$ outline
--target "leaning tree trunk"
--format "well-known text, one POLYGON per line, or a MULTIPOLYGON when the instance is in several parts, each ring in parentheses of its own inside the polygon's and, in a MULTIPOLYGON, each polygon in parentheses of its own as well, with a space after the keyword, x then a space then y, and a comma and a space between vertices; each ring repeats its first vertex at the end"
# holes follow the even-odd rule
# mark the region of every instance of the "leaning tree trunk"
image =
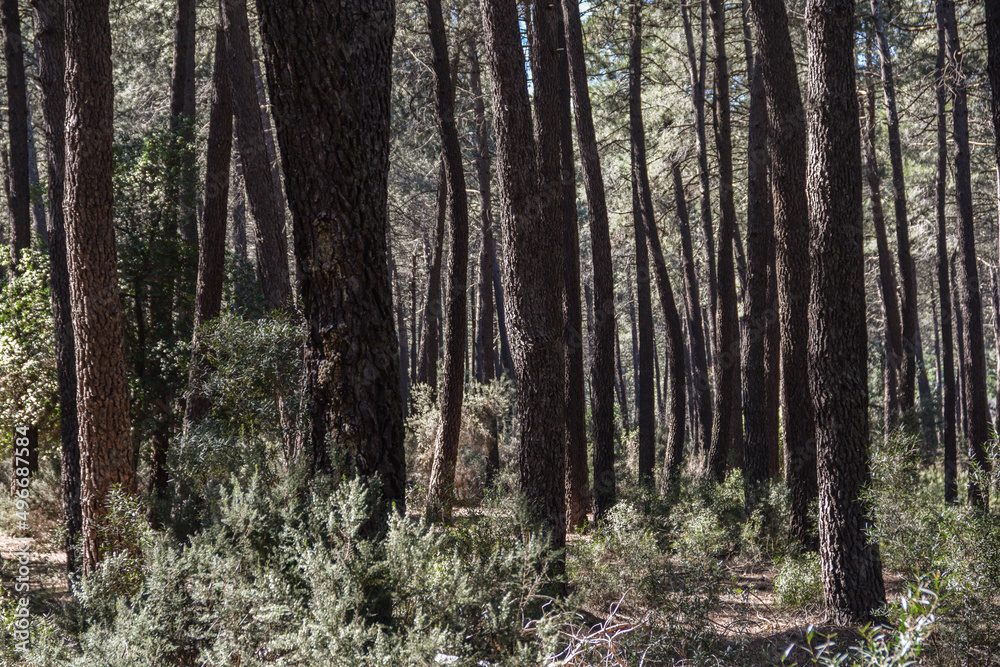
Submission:
POLYGON ((73 326, 76 348, 77 398, 81 468, 83 572, 94 573, 100 561, 118 545, 105 543, 101 526, 108 512, 109 494, 116 485, 126 494, 135 494, 136 472, 131 433, 122 318, 113 223, 113 92, 111 34, 107 0, 89 1, 67 0, 65 7, 66 103, 66 175, 65 210, 73 326))
POLYGON ((716 118, 716 135, 720 188, 720 214, 717 275, 717 300, 715 334, 716 361, 715 386, 716 405, 713 417, 712 437, 708 455, 708 469, 718 482, 723 480, 729 457, 738 451, 742 441, 740 332, 737 309, 736 280, 733 252, 736 233, 736 220, 733 187, 728 61, 725 46, 725 5, 723 0, 709 0, 715 47, 715 76, 714 99, 716 118))
POLYGON ((445 174, 449 192, 451 250, 449 254, 449 290, 446 309, 444 376, 440 399, 441 421, 436 440, 425 515, 431 521, 449 521, 454 500, 454 481, 461 427, 464 384, 463 365, 467 349, 468 205, 461 148, 455 118, 455 83, 450 71, 446 33, 440 0, 427 0, 428 23, 432 50, 437 106, 445 174))
POLYGON ((252 49, 247 14, 246 0, 223 0, 223 20, 226 34, 237 144, 243 168, 246 198, 256 234, 257 262, 267 308, 273 312, 290 308, 291 299, 284 214, 284 208, 275 196, 270 166, 265 143, 254 77, 252 49))
POLYGON ((757 59, 761 68, 770 124, 774 129, 770 137, 772 174, 771 183, 775 217, 776 265, 781 355, 781 410, 783 421, 785 476, 791 499, 791 536, 808 548, 816 548, 809 513, 810 502, 817 496, 815 426, 808 380, 808 305, 810 286, 809 229, 806 191, 806 126, 785 7, 783 0, 751 0, 751 15, 757 39, 757 59))
POLYGON ((855 86, 853 0, 809 0, 805 11, 809 60, 809 180, 810 221, 813 228, 812 278, 809 317, 810 332, 809 377, 815 409, 819 488, 820 549, 825 598, 840 622, 859 623, 871 621, 886 602, 878 546, 867 537, 869 507, 861 496, 871 480, 869 453, 867 341, 859 113, 855 86))
MULTIPOLYGON (((987 401, 985 345, 982 316, 982 303, 976 253, 970 158, 966 82, 953 0, 937 0, 944 21, 953 95, 953 133, 955 148, 956 195, 958 214, 959 263, 958 284, 962 315, 964 319, 964 344, 967 357, 962 367, 968 426, 967 442, 969 459, 977 465, 985 476, 991 467, 986 451, 989 435, 989 413, 987 401)), ((975 506, 989 506, 989 486, 970 476, 968 493, 970 503, 975 506)))
POLYGON ((64 212, 66 92, 64 85, 65 68, 64 5, 62 0, 33 0, 34 29, 37 46, 38 70, 47 148, 48 200, 48 247, 50 266, 50 283, 54 325, 55 353, 60 414, 60 427, 63 518, 66 531, 64 544, 67 556, 67 571, 71 574, 77 570, 76 544, 82 526, 80 491, 80 455, 78 435, 77 386, 73 332, 64 212))
MULTIPOLYGON (((405 467, 403 410, 398 390, 399 364, 387 254, 391 63, 394 12, 393 1, 332 3, 301 0, 258 0, 269 85, 293 225, 295 253, 301 277, 299 288, 308 329, 306 363, 313 471, 332 472, 334 459, 341 464, 336 473, 378 480, 381 502, 364 529, 370 535, 383 531, 390 503, 399 513, 405 512, 405 467), (352 54, 364 55, 363 68, 352 54)), ((273 201, 270 173, 262 171, 260 186, 273 201)))
MULTIPOLYGON (((565 538, 564 451, 563 399, 564 383, 562 328, 562 241, 559 197, 558 110, 537 109, 539 146, 536 153, 516 2, 512 0, 482 0, 481 5, 488 66, 492 81, 492 104, 496 137, 502 233, 504 238, 503 282, 508 308, 520 430, 518 457, 518 485, 532 511, 551 535, 551 547, 562 549, 565 538), (539 156, 550 163, 539 169, 539 156)), ((552 22, 543 15, 550 10, 540 3, 535 20, 537 57, 532 64, 536 100, 553 105, 557 102, 556 52, 545 50, 554 46, 552 22)))

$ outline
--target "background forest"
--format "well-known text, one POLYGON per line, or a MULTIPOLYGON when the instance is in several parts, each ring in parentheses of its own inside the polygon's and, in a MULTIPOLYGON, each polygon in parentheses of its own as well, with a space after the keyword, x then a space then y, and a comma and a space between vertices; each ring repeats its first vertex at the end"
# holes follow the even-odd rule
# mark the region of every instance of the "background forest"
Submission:
POLYGON ((1000 18, 992 0, 596 0, 311 0, 0 0, 3 33, 0 236, 0 442, 0 610, 0 665, 1000 665, 1000 18))

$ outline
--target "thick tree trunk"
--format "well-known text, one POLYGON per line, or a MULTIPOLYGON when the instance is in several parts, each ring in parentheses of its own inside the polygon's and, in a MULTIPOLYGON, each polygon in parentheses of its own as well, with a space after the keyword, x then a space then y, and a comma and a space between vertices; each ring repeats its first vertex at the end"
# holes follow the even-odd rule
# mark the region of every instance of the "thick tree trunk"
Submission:
MULTIPOLYGON (((640 482, 652 485, 654 480, 655 446, 655 393, 653 356, 654 338, 652 316, 649 262, 646 232, 647 222, 641 195, 643 183, 648 191, 648 176, 646 172, 645 138, 641 106, 641 18, 642 0, 631 0, 630 14, 629 61, 629 91, 632 198, 632 212, 636 252, 636 260, 638 357, 634 361, 637 375, 638 453, 638 473, 640 482)), ((652 217, 651 202, 648 216, 652 217)))
MULTIPOLYGON (((405 512, 405 467, 403 411, 398 386, 400 372, 387 253, 391 62, 394 10, 391 0, 364 3, 349 0, 334 8, 330 2, 258 0, 269 85, 293 225, 296 258, 301 276, 300 293, 308 328, 306 366, 313 471, 332 472, 335 459, 342 464, 336 473, 378 479, 383 507, 374 509, 366 533, 381 533, 390 503, 398 513, 405 512), (363 67, 356 55, 363 54, 363 67)), ((262 171, 260 185, 270 201, 274 200, 268 171, 262 171)), ((252 93, 252 68, 245 61, 248 89, 252 93)), ((253 119, 261 123, 254 94, 253 119)))
POLYGON ((887 444, 900 418, 900 378, 903 349, 902 329, 897 291, 894 265, 888 246, 881 196, 881 182, 875 150, 877 133, 874 92, 869 84, 866 97, 867 101, 865 121, 864 150, 865 169, 871 198, 872 218, 875 232, 879 267, 879 284, 884 320, 885 355, 884 384, 884 437, 887 444))
MULTIPOLYGON (((492 104, 496 137, 501 219, 506 256, 503 264, 504 292, 509 300, 510 329, 521 434, 518 453, 519 488, 533 512, 549 532, 553 549, 562 549, 565 539, 564 448, 563 402, 564 386, 562 295, 562 255, 557 108, 537 108, 539 146, 533 133, 516 3, 512 0, 482 0, 481 5, 488 66, 492 82, 492 104)), ((532 63, 535 100, 554 106, 559 98, 553 20, 544 14, 553 8, 539 4, 534 18, 536 59, 532 63)))
POLYGON ((814 230, 812 288, 809 313, 810 339, 809 376, 816 413, 816 432, 820 491, 819 514, 822 569, 826 601, 837 617, 846 622, 869 622, 886 602, 878 546, 867 538, 868 509, 861 496, 870 482, 868 427, 867 344, 859 113, 855 82, 853 17, 853 0, 809 0, 806 10, 807 41, 809 49, 809 181, 810 220, 814 230))
POLYGON ((213 69, 212 94, 206 164, 204 206, 200 242, 189 387, 183 426, 185 432, 204 418, 210 408, 210 401, 199 388, 201 377, 209 368, 199 330, 220 314, 225 266, 225 245, 232 149, 233 115, 225 34, 220 23, 216 28, 215 59, 213 69))
POLYGON ((918 323, 916 271, 911 258, 906 194, 892 60, 891 52, 885 35, 884 22, 879 0, 871 0, 870 4, 879 56, 887 117, 888 141, 892 177, 897 247, 902 292, 901 315, 902 332, 901 347, 902 356, 898 360, 900 409, 905 412, 914 406, 916 367, 915 340, 918 323))
POLYGON ((64 212, 66 91, 64 83, 65 69, 64 5, 62 0, 33 0, 34 29, 37 46, 38 72, 42 98, 42 113, 46 132, 49 211, 48 227, 50 274, 56 355, 57 382, 60 412, 61 472, 63 511, 68 573, 75 573, 78 563, 76 547, 82 524, 80 492, 80 455, 78 435, 77 384, 70 292, 64 212))
MULTIPOLYGON (((966 362, 963 366, 963 380, 968 426, 967 442, 969 459, 988 475, 991 466, 986 450, 989 434, 989 413, 987 401, 985 345, 982 316, 982 302, 977 263, 971 178, 966 81, 955 13, 954 0, 937 0, 944 21, 953 95, 953 134, 955 149, 956 194, 958 215, 959 263, 958 284, 962 315, 965 320, 964 335, 966 362)), ((970 477, 968 494, 970 503, 975 506, 989 506, 989 488, 970 477)))
POLYGON ((267 308, 272 311, 283 310, 291 306, 291 300, 284 213, 284 207, 276 198, 265 141, 254 77, 252 51, 247 15, 246 0, 223 0, 223 14, 230 68, 230 77, 237 144, 242 163, 247 203, 254 225, 256 240, 257 262, 267 308))
POLYGON ((65 206, 68 260, 76 357, 82 507, 83 567, 85 574, 94 572, 100 560, 117 545, 104 544, 100 527, 108 511, 108 495, 117 484, 125 494, 135 493, 136 475, 130 425, 123 328, 118 284, 112 211, 113 197, 113 97, 111 35, 107 1, 87 2, 67 0, 65 18, 66 66, 66 181, 65 206))
POLYGON ((781 410, 783 421, 785 476, 791 495, 791 536, 807 547, 815 548, 809 516, 809 503, 817 496, 815 426, 808 380, 808 345, 809 331, 808 308, 810 285, 809 222, 806 193, 806 127, 785 6, 783 0, 751 0, 751 14, 757 39, 757 59, 761 68, 772 134, 770 138, 772 174, 771 180, 775 219, 776 265, 781 355, 781 410))
POLYGON ((440 425, 436 440, 425 515, 431 521, 449 521, 454 500, 454 481, 461 427, 464 386, 463 368, 467 350, 468 204, 462 154, 455 118, 455 81, 450 70, 446 33, 440 0, 427 0, 427 16, 432 50, 437 106, 445 175, 448 184, 449 206, 451 211, 448 296, 446 310, 444 376, 440 399, 440 425))
POLYGON ((709 0, 715 47, 715 74, 714 97, 720 192, 720 216, 716 291, 717 295, 715 333, 716 360, 715 387, 716 404, 713 416, 712 436, 708 457, 708 468, 717 481, 723 480, 730 456, 738 452, 742 442, 740 333, 737 309, 736 280, 733 252, 736 233, 736 221, 733 185, 728 62, 725 45, 725 5, 723 0, 709 0))
POLYGON ((692 397, 697 424, 691 423, 696 432, 693 445, 693 451, 707 453, 710 443, 712 418, 712 397, 705 342, 705 333, 702 324, 697 273, 694 261, 686 197, 679 164, 674 164, 672 171, 678 225, 680 233, 682 253, 682 268, 684 279, 685 309, 690 346, 691 370, 694 391, 692 397))

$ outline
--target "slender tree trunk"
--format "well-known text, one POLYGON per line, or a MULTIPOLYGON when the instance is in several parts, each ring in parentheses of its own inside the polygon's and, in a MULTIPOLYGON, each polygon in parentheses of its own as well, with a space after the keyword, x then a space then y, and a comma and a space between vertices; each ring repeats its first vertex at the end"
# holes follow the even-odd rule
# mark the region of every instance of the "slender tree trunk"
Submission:
POLYGON ((640 349, 639 336, 636 319, 636 297, 632 285, 631 264, 626 264, 626 283, 628 291, 628 311, 630 323, 632 351, 631 350, 633 382, 633 396, 636 413, 636 428, 640 419, 639 415, 640 393, 640 349))
MULTIPOLYGON (((389 505, 405 513, 405 467, 403 411, 398 386, 400 372, 387 253, 391 62, 394 10, 391 0, 364 3, 348 0, 334 10, 332 3, 301 0, 258 0, 269 86, 293 223, 296 259, 301 276, 300 293, 308 328, 306 366, 313 471, 331 473, 334 459, 343 462, 337 473, 379 479, 382 507, 376 508, 364 530, 370 534, 382 533, 389 505), (364 68, 352 54, 365 54, 364 68)), ((260 185, 273 203, 269 171, 260 172, 260 185)), ((252 69, 247 59, 244 66, 248 89, 252 93, 252 69)), ((374 601, 374 607, 384 614, 389 605, 374 601)), ((253 119, 261 123, 254 96, 253 119)))
POLYGON ((441 276, 447 208, 448 188, 443 160, 439 174, 437 200, 437 218, 434 245, 429 269, 427 295, 424 302, 423 329, 420 356, 419 381, 430 386, 432 399, 436 399, 437 385, 438 331, 438 322, 441 293, 441 276))
POLYGON ((950 258, 950 272, 952 292, 951 301, 957 347, 957 425, 960 430, 962 438, 968 441, 969 434, 968 419, 968 406, 966 400, 965 388, 966 378, 965 366, 968 362, 965 345, 965 322, 962 304, 959 297, 956 265, 957 261, 957 251, 953 251, 950 258))
MULTIPOLYGON (((32 193, 40 191, 41 184, 38 166, 38 158, 35 143, 35 132, 31 121, 32 115, 30 100, 30 94, 28 94, 27 107, 28 122, 27 127, 28 134, 27 139, 29 159, 28 163, 29 173, 29 188, 32 193)), ((36 238, 40 247, 47 247, 49 243, 47 228, 47 221, 45 205, 43 198, 34 194, 32 196, 31 214, 36 238)))
POLYGON ((169 158, 175 167, 174 183, 179 226, 182 239, 191 246, 198 246, 197 215, 195 193, 197 173, 197 164, 194 150, 195 96, 196 0, 178 0, 174 26, 174 47, 171 77, 170 121, 177 152, 169 158))
POLYGON ((467 336, 468 206, 462 154, 455 118, 455 83, 450 70, 447 39, 440 0, 427 0, 427 16, 432 49, 437 106, 445 175, 448 184, 449 206, 451 210, 448 299, 446 309, 447 324, 445 332, 444 378, 440 399, 441 422, 436 441, 425 515, 431 521, 450 521, 454 495, 454 481, 461 427, 464 386, 463 365, 467 350, 467 336))
MULTIPOLYGON (((550 534, 552 548, 561 549, 565 542, 564 450, 563 402, 564 388, 562 293, 562 236, 561 231, 557 108, 536 108, 537 134, 533 133, 516 3, 512 0, 483 0, 481 4, 488 66, 492 82, 492 104, 496 137, 502 227, 506 255, 503 264, 504 291, 509 299, 510 326, 521 433, 518 455, 519 487, 536 517, 542 521, 550 534)), ((544 13, 553 10, 539 3, 534 19, 536 56, 532 64, 535 101, 555 105, 558 98, 553 20, 544 13)))
POLYGON ((720 218, 717 275, 717 299, 715 332, 716 348, 716 400, 708 462, 709 471, 720 482, 724 477, 730 455, 738 452, 742 441, 740 332, 737 310, 736 279, 733 253, 736 225, 733 185, 728 62, 725 45, 725 6, 723 0, 709 0, 715 47, 715 80, 714 101, 716 117, 716 140, 720 185, 720 218))
POLYGON ((499 368, 498 375, 504 372, 513 372, 513 363, 508 334, 504 290, 502 286, 501 279, 500 263, 497 251, 496 236, 494 240, 492 253, 494 258, 493 269, 493 283, 496 308, 497 328, 500 344, 500 353, 498 358, 499 368))
MULTIPOLYGON (((969 459, 986 475, 990 472, 991 466, 986 450, 989 434, 989 413, 987 401, 985 346, 982 316, 982 302, 976 255, 968 127, 966 81, 955 13, 954 0, 937 0, 944 22, 953 95, 953 134, 955 149, 956 194, 959 226, 959 277, 958 284, 962 315, 965 320, 964 332, 967 363, 963 364, 963 381, 969 429, 967 439, 969 459)), ((989 487, 970 477, 969 502, 974 506, 989 506, 989 487)))
POLYGON ((810 501, 817 497, 815 425, 808 379, 808 345, 809 331, 808 308, 810 285, 809 222, 806 193, 806 127, 785 7, 783 0, 751 0, 751 15, 757 40, 757 59, 760 64, 772 133, 770 137, 772 174, 771 181, 775 216, 776 268, 781 355, 781 409, 783 424, 785 475, 791 498, 791 536, 807 547, 815 548, 809 512, 810 501))
POLYGON ((11 224, 12 266, 16 268, 20 261, 21 253, 31 246, 30 186, 29 177, 28 120, 23 46, 17 0, 3 0, 0 9, 2 13, 6 70, 6 88, 8 104, 8 137, 10 149, 8 188, 8 199, 11 224))
POLYGON ((820 547, 825 597, 837 617, 846 622, 869 622, 886 602, 878 545, 867 538, 868 508, 861 495, 871 480, 868 441, 867 331, 864 269, 863 218, 859 116, 855 82, 853 0, 809 0, 806 9, 807 42, 809 49, 809 181, 810 220, 814 230, 812 286, 809 311, 810 339, 809 374, 815 409, 820 496, 819 501, 820 547))
MULTIPOLYGON (((405 319, 405 300, 403 296, 403 288, 398 278, 396 265, 394 261, 390 261, 393 285, 396 286, 394 299, 396 314, 396 324, 398 339, 400 366, 399 392, 402 400, 404 421, 408 415, 409 397, 409 380, 407 372, 409 365, 409 347, 405 319)), ((390 260, 392 259, 390 245, 390 260)))
POLYGON ((900 419, 900 379, 903 344, 900 314, 893 261, 888 246, 881 196, 879 169, 875 152, 877 129, 875 115, 874 91, 869 84, 867 91, 864 149, 865 168, 871 199, 872 217, 878 253, 879 273, 879 287, 885 324, 884 331, 885 345, 884 420, 884 437, 887 444, 900 419))
POLYGON ((117 273, 112 209, 113 197, 113 92, 111 34, 107 1, 87 2, 68 0, 65 5, 66 79, 66 181, 65 204, 67 248, 76 357, 82 507, 83 571, 92 574, 101 560, 115 545, 103 543, 101 526, 108 511, 109 492, 117 484, 125 494, 135 493, 136 475, 130 425, 123 328, 117 273))
MULTIPOLYGON (((615 331, 616 373, 616 384, 615 386, 621 414, 623 427, 626 431, 631 430, 630 426, 628 406, 628 399, 623 366, 622 362, 620 340, 616 326, 615 331)), ((613 448, 611 452, 612 456, 610 462, 613 470, 614 456, 613 448)), ((595 462, 595 476, 597 470, 598 464, 595 462)))
POLYGON ((199 329, 218 316, 221 310, 225 260, 225 243, 228 206, 233 127, 233 113, 225 33, 220 22, 216 27, 215 60, 213 67, 212 93, 206 166, 204 209, 201 232, 194 318, 194 328, 189 389, 183 426, 185 432, 204 418, 211 406, 208 398, 198 386, 209 367, 199 329))
POLYGON ((269 164, 254 77, 252 50, 247 15, 246 0, 223 0, 225 26, 237 144, 241 159, 246 188, 246 197, 256 234, 257 261, 267 308, 272 311, 290 308, 291 300, 284 213, 284 208, 275 196, 271 168, 269 164))
POLYGON ((948 169, 946 115, 946 95, 948 87, 945 29, 941 3, 936 3, 936 25, 938 44, 936 70, 936 134, 937 142, 935 196, 937 269, 938 291, 941 313, 941 372, 943 387, 943 460, 945 499, 948 503, 957 501, 956 382, 954 369, 953 318, 951 287, 949 273, 949 252, 947 246, 947 225, 946 204, 948 169))
POLYGON ((900 409, 906 411, 914 406, 916 368, 915 339, 918 323, 916 270, 911 258, 906 195, 894 78, 891 52, 886 38, 882 13, 879 0, 871 0, 870 4, 878 49, 887 118, 889 152, 892 176, 897 246, 902 291, 901 318, 902 329, 901 348, 902 355, 899 359, 899 391, 900 409))
POLYGON ((80 456, 78 435, 77 382, 70 294, 70 278, 67 263, 66 229, 64 216, 66 91, 64 82, 65 70, 64 9, 63 0, 33 0, 34 30, 37 46, 38 72, 42 98, 42 109, 47 148, 47 167, 49 206, 48 247, 56 355, 57 383, 60 411, 61 473, 65 549, 67 554, 67 570, 71 575, 77 568, 76 543, 82 527, 81 505, 80 456))

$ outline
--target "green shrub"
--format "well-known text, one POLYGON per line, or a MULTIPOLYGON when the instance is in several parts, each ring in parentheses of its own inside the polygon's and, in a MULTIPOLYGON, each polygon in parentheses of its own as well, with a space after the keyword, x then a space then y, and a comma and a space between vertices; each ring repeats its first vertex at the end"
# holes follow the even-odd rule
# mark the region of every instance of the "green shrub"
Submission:
POLYGON ((791 608, 820 603, 823 601, 823 591, 821 565, 818 554, 812 553, 805 553, 797 556, 785 558, 778 566, 773 582, 775 603, 780 607, 791 608))

